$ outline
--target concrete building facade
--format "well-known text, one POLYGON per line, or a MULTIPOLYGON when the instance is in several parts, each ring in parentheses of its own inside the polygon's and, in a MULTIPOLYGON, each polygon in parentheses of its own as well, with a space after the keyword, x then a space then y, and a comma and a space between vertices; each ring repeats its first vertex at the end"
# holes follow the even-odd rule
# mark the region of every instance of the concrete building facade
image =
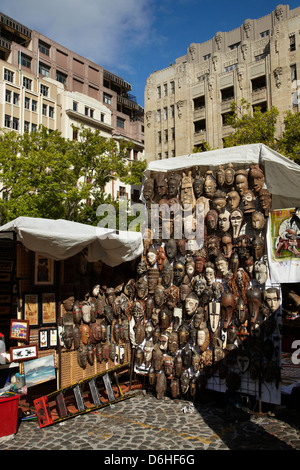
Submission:
POLYGON ((232 101, 240 103, 243 98, 251 104, 252 108, 259 105, 263 111, 273 106, 278 108, 279 113, 277 133, 282 131, 284 114, 287 110, 298 111, 298 92, 297 69, 299 75, 300 59, 300 7, 290 10, 288 5, 278 5, 274 11, 260 19, 246 19, 240 27, 228 32, 218 32, 209 40, 203 43, 191 43, 186 55, 176 59, 174 63, 165 69, 155 72, 148 77, 145 89, 145 156, 148 161, 172 157, 191 153, 195 147, 200 149, 207 142, 211 148, 222 148, 224 138, 234 130, 226 124, 226 117, 230 111, 232 101))
MULTIPOLYGON (((30 29, 4 14, 0 13, 0 128, 7 130, 15 130, 21 134, 26 131, 33 132, 42 124, 50 131, 56 129, 61 132, 62 136, 69 139, 77 139, 78 135, 73 127, 82 125, 99 130, 102 137, 128 140, 134 143, 134 147, 129 156, 130 160, 144 158, 144 110, 137 103, 131 92, 131 85, 126 81, 93 62, 66 48, 36 31, 30 29)), ((105 189, 115 198, 119 195, 124 199, 138 199, 138 187, 131 187, 116 180, 105 189)))

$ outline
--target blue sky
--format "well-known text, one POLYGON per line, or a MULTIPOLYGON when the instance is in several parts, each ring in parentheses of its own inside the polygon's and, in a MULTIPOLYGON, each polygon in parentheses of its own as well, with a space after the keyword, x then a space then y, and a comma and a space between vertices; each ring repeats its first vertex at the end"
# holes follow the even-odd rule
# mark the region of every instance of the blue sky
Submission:
MULTIPOLYGON (((253 0, 249 1, 229 0, 82 0, 0 0, 0 11, 28 27, 34 29, 62 45, 91 60, 123 78, 132 85, 132 94, 136 96, 138 103, 144 107, 144 90, 147 78, 156 70, 160 70, 175 62, 175 59, 186 54, 190 43, 200 43, 211 39, 217 31, 229 31, 242 25, 245 19, 256 19, 271 13, 280 2, 269 0, 253 0)), ((300 6, 300 0, 281 3, 290 5, 290 9, 300 6)))

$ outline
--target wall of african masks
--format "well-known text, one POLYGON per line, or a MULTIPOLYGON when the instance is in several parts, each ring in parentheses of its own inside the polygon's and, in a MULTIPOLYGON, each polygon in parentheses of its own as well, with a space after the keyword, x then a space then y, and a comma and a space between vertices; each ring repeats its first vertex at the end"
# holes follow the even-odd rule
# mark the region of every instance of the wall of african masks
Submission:
POLYGON ((131 348, 129 336, 130 302, 132 302, 132 284, 135 271, 135 263, 124 263, 114 268, 108 266, 100 261, 95 263, 87 263, 84 252, 63 262, 63 281, 61 287, 62 350, 61 359, 62 386, 66 386, 84 378, 94 375, 108 369, 130 362, 131 356, 131 348), (71 373, 68 368, 72 368, 71 373))
MULTIPOLYGON (((143 198, 147 211, 147 219, 143 228, 144 253, 138 264, 135 282, 135 292, 130 321, 130 336, 134 351, 135 372, 148 376, 149 383, 159 399, 170 393, 171 397, 185 396, 193 397, 206 387, 224 391, 241 391, 252 394, 261 393, 262 387, 278 391, 280 384, 280 325, 281 295, 280 286, 271 286, 268 274, 268 264, 265 247, 267 220, 271 205, 271 195, 266 188, 263 169, 256 165, 235 169, 231 163, 214 171, 197 167, 182 172, 154 173, 143 182, 143 198)), ((272 392, 262 397, 267 401, 273 402, 272 392)))

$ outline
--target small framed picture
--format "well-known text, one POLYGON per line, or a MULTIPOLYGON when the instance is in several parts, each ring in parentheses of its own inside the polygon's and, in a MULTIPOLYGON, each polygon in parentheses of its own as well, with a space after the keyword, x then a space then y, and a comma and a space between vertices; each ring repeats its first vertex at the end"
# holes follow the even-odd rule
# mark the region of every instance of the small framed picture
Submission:
POLYGON ((58 334, 57 329, 50 329, 49 332, 49 346, 50 348, 54 348, 57 347, 58 341, 58 334))
POLYGON ((11 362, 21 362, 23 361, 37 358, 38 353, 36 344, 30 344, 26 346, 11 347, 10 350, 10 354, 11 362))
POLYGON ((35 253, 35 261, 34 280, 34 284, 37 285, 52 285, 54 282, 54 260, 41 255, 37 253, 35 253))
POLYGON ((14 340, 28 342, 29 336, 29 321, 27 320, 11 319, 10 324, 10 333, 9 338, 14 340))
POLYGON ((43 293, 42 296, 42 324, 45 325, 55 324, 56 322, 56 305, 55 294, 53 293, 43 293))
POLYGON ((39 330, 39 349, 47 349, 48 347, 49 340, 48 339, 48 331, 50 330, 39 330))
POLYGON ((38 295, 36 294, 25 294, 24 297, 24 301, 23 303, 24 307, 23 312, 24 310, 24 319, 29 321, 29 325, 32 326, 38 326, 39 322, 39 302, 38 295))

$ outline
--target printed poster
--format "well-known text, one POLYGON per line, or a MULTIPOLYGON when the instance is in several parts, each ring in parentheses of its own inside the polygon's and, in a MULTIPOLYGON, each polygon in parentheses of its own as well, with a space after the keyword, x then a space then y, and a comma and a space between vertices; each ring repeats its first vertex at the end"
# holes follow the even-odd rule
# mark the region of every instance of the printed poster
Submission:
POLYGON ((271 280, 272 282, 283 283, 289 283, 300 282, 300 208, 290 208, 281 210, 271 211, 269 218, 269 224, 267 241, 268 245, 268 252, 271 280))

